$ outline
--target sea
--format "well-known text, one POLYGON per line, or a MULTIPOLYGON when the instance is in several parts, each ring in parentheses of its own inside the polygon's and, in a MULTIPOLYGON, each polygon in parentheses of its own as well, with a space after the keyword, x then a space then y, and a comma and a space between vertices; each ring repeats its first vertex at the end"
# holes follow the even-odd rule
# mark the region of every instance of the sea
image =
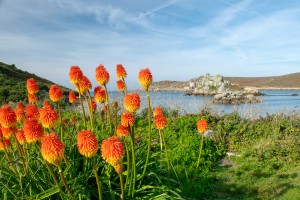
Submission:
MULTIPOLYGON (((213 104, 213 97, 205 96, 186 96, 184 92, 150 92, 151 106, 153 107, 160 106, 168 110, 177 110, 181 114, 196 114, 205 109, 209 111, 213 114, 220 115, 229 114, 233 112, 239 113, 242 117, 256 119, 254 118, 264 117, 268 115, 276 114, 289 115, 300 115, 300 90, 262 90, 260 92, 266 95, 262 96, 261 95, 262 101, 261 103, 235 105, 213 104)), ((115 91, 109 91, 109 97, 110 101, 123 102, 123 94, 119 92, 115 91)), ((138 91, 141 98, 141 107, 140 111, 147 108, 147 98, 145 92, 142 91, 138 91)))

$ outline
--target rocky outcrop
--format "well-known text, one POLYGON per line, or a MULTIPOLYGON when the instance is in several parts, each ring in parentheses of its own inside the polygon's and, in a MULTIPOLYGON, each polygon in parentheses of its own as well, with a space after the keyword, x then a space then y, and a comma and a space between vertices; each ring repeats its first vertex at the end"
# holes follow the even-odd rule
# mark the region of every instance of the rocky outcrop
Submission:
POLYGON ((224 80, 223 76, 220 75, 212 76, 209 74, 205 74, 205 75, 197 79, 191 80, 189 85, 190 85, 191 88, 189 89, 193 89, 195 90, 191 93, 194 95, 212 95, 225 92, 229 90, 232 86, 232 84, 228 81, 224 80))
POLYGON ((213 103, 218 104, 233 104, 238 105, 236 104, 253 103, 258 103, 262 102, 262 99, 260 97, 256 96, 252 93, 248 93, 244 91, 227 91, 229 92, 219 93, 221 94, 216 94, 214 97, 213 103))

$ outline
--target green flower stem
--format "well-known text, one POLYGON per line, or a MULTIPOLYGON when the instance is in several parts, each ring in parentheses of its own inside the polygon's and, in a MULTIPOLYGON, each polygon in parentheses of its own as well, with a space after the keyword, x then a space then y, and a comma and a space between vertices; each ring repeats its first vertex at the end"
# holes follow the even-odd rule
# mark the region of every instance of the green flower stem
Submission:
POLYGON ((196 174, 198 170, 200 163, 201 156, 203 147, 204 139, 204 133, 202 133, 202 136, 200 146, 199 154, 197 163, 195 173, 196 174))
MULTIPOLYGON (((166 155, 166 159, 168 168, 168 176, 170 182, 170 162, 169 158, 168 151, 164 135, 162 132, 161 134, 164 145, 166 155)), ((160 130, 159 131, 160 133, 160 130)))
POLYGON ((14 173, 17 173, 17 171, 14 165, 9 156, 8 152, 4 143, 3 144, 3 139, 1 138, 0 137, 1 141, 0 141, 3 145, 5 154, 8 164, 12 167, 11 168, 14 173))
POLYGON ((134 198, 135 192, 136 175, 136 165, 135 158, 134 141, 134 126, 132 126, 131 129, 131 143, 132 159, 132 172, 130 181, 129 186, 129 196, 131 193, 132 197, 133 198, 134 198))
POLYGON ((72 199, 75 199, 66 181, 61 168, 62 167, 58 166, 60 176, 66 189, 68 193, 72 199))
POLYGON ((127 93, 127 88, 124 77, 122 77, 122 81, 124 82, 125 87, 125 91, 124 95, 128 94, 127 93))
POLYGON ((91 128, 93 132, 94 127, 93 124, 93 119, 94 115, 93 117, 92 104, 92 98, 90 93, 88 89, 88 94, 90 105, 90 110, 91 108, 90 112, 90 116, 91 124, 92 128, 91 128))
POLYGON ((125 137, 124 139, 125 148, 126 152, 127 164, 127 172, 125 184, 124 190, 126 188, 129 180, 130 172, 130 158, 127 142, 125 137))
POLYGON ((60 104, 61 103, 57 102, 57 106, 59 118, 60 120, 60 138, 62 142, 64 137, 63 135, 62 122, 62 116, 61 111, 60 104))
POLYGON ((90 159, 92 160, 93 169, 96 180, 98 191, 98 199, 101 200, 102 200, 101 186, 100 183, 96 167, 94 160, 94 158, 90 159))
POLYGON ((86 97, 88 96, 84 95, 85 101, 87 105, 88 109, 89 116, 91 125, 91 130, 93 130, 93 122, 92 113, 92 109, 91 100, 86 97))
POLYGON ((87 124, 85 115, 85 111, 82 100, 80 91, 80 87, 81 86, 77 85, 79 92, 78 91, 79 95, 79 100, 81 105, 83 117, 84 121, 85 129, 87 129, 87 124))
POLYGON ((16 134, 13 128, 11 128, 15 142, 16 142, 18 151, 19 153, 20 158, 24 167, 24 169, 25 175, 27 172, 27 166, 24 159, 24 155, 23 148, 21 148, 20 144, 16 137, 16 134))
POLYGON ((108 93, 107 89, 106 84, 104 86, 106 94, 106 98, 107 112, 108 121, 110 128, 110 134, 112 134, 112 126, 110 112, 109 104, 108 97, 108 93))
POLYGON ((60 188, 59 183, 53 171, 50 166, 47 162, 48 161, 44 161, 49 172, 54 181, 60 192, 60 196, 62 200, 63 199, 62 195, 61 192, 62 194, 61 186, 60 188))
POLYGON ((124 183, 122 173, 119 174, 120 179, 121 189, 121 200, 124 200, 125 199, 124 194, 124 183))
POLYGON ((148 131, 148 147, 146 161, 143 172, 141 177, 140 184, 141 185, 143 179, 149 162, 150 153, 151 145, 151 113, 150 96, 148 90, 146 90, 146 92, 148 103, 148 128, 149 126, 148 131))

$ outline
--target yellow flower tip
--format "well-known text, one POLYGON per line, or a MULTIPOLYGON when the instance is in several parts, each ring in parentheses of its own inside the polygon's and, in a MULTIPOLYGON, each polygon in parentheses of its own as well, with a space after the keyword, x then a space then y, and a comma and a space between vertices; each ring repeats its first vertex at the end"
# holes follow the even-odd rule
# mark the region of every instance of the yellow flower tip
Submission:
POLYGON ((116 71, 117 77, 118 79, 125 78, 126 78, 127 74, 126 70, 125 69, 122 64, 117 64, 116 67, 116 71))
POLYGON ((51 100, 51 101, 55 102, 59 102, 63 97, 63 94, 61 89, 58 85, 54 84, 50 87, 49 92, 49 96, 51 100))
POLYGON ((95 73, 96 81, 101 85, 106 85, 109 81, 110 77, 108 72, 105 67, 101 64, 96 68, 95 73))
POLYGON ((94 156, 97 153, 98 149, 98 142, 95 136, 94 136, 90 130, 83 130, 78 132, 77 141, 77 147, 80 154, 86 157, 90 158, 94 156))
POLYGON ((124 106, 126 110, 132 113, 136 112, 140 107, 140 103, 141 101, 139 95, 137 93, 133 93, 131 94, 127 94, 124 98, 124 106))
POLYGON ((2 126, 3 127, 8 128, 13 127, 15 126, 17 122, 17 118, 15 113, 10 106, 9 106, 5 104, 6 105, 3 105, 0 109, 0 123, 2 126))
POLYGON ((165 128, 167 124, 167 122, 166 118, 163 114, 159 114, 155 116, 154 119, 154 124, 157 129, 161 130, 165 128))
POLYGON ((197 124, 197 129, 199 133, 203 133, 208 129, 208 125, 206 121, 206 119, 202 119, 198 121, 197 124))
POLYGON ((53 132, 48 135, 47 135, 42 138, 41 147, 41 153, 43 158, 48 162, 56 166, 59 166, 61 163, 63 159, 64 155, 64 146, 62 142, 61 142, 56 134, 56 133, 53 132))
POLYGON ((138 77, 138 80, 142 87, 147 91, 153 80, 151 72, 149 69, 150 68, 148 68, 140 70, 138 77))

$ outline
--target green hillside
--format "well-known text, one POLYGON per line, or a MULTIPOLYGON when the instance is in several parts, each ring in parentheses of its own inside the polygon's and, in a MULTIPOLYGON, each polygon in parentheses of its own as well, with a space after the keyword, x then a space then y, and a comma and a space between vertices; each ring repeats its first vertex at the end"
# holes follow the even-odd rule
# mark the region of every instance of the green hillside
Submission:
MULTIPOLYGON (((0 90, 0 103, 3 104, 4 102, 15 101, 13 102, 20 101, 27 101, 27 96, 26 83, 27 79, 32 78, 33 78, 38 82, 39 86, 39 91, 38 95, 40 99, 43 99, 48 97, 48 93, 50 86, 55 83, 48 80, 35 75, 35 74, 30 73, 19 69, 13 64, 11 65, 0 62, 0 83, 1 81, 0 90)), ((62 89, 65 95, 69 90, 69 89, 61 86, 62 89)))

